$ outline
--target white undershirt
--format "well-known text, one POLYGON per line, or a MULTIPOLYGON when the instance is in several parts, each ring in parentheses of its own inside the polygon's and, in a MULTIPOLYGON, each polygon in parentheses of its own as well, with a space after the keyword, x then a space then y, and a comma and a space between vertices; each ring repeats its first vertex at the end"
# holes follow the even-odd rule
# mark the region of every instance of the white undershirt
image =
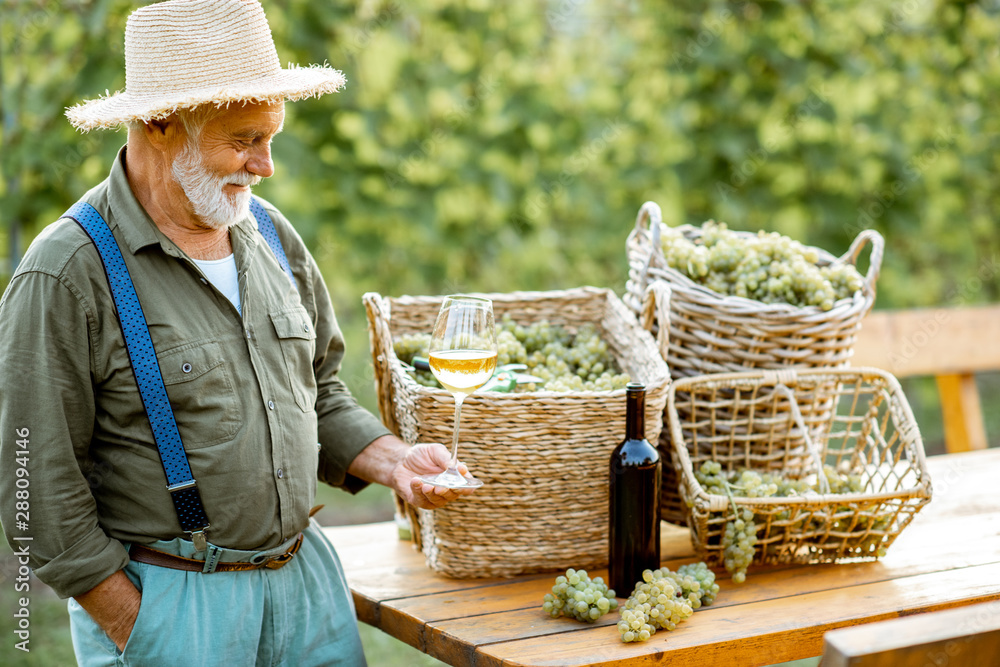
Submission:
POLYGON ((238 284, 238 274, 233 253, 224 258, 216 260, 193 260, 200 268, 210 282, 227 298, 233 303, 237 310, 241 313, 241 305, 238 284))

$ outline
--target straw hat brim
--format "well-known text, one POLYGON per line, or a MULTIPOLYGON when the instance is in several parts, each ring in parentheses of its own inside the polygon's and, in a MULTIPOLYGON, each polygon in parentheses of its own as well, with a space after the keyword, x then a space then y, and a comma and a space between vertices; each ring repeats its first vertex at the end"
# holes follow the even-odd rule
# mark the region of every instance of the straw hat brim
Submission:
POLYGON ((190 90, 180 94, 138 97, 124 91, 102 98, 85 101, 66 110, 66 114, 72 125, 82 131, 97 129, 112 129, 134 120, 148 121, 167 117, 181 109, 190 109, 206 104, 222 106, 232 103, 295 101, 338 91, 347 83, 343 73, 326 65, 314 65, 309 67, 293 66, 268 76, 228 86, 190 90))

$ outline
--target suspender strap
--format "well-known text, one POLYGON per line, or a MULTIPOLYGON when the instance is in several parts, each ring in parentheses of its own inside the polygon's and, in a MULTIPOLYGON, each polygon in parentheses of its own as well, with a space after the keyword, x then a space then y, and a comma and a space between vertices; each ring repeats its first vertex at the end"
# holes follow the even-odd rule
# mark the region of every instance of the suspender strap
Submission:
POLYGON ((258 229, 272 251, 282 269, 297 289, 297 285, 285 252, 278 236, 276 229, 270 216, 256 197, 251 197, 250 210, 258 224, 258 229))
POLYGON ((122 329, 127 350, 166 476, 167 484, 182 530, 191 534, 197 548, 204 549, 204 531, 210 524, 202 504, 196 482, 193 477, 168 398, 146 321, 137 295, 119 247, 107 223, 93 207, 83 202, 77 202, 63 215, 78 222, 95 244, 102 260, 122 329))

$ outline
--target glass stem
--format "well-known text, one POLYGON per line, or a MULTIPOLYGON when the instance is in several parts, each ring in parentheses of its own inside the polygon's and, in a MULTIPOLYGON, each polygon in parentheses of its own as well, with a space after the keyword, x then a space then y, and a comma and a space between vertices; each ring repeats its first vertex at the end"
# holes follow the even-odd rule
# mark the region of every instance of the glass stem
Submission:
POLYGON ((455 402, 455 409, 453 435, 452 452, 451 460, 449 466, 449 471, 457 471, 458 459, 457 451, 458 451, 459 436, 460 420, 462 404, 466 395, 461 393, 454 394, 455 402))

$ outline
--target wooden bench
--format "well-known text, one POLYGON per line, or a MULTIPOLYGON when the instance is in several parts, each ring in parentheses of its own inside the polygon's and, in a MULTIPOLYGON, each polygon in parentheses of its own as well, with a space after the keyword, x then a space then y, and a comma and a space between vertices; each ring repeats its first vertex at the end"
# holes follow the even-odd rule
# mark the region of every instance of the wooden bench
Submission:
POLYGON ((924 667, 928 665, 944 667, 995 667, 1000 661, 1000 602, 995 601, 965 607, 927 613, 830 631, 824 635, 823 667, 924 667))
POLYGON ((885 311, 874 311, 863 320, 852 364, 858 366, 873 366, 884 369, 899 377, 934 375, 941 398, 946 450, 951 453, 988 448, 988 443, 975 374, 983 372, 1000 371, 1000 304, 980 307, 962 307, 885 311))

